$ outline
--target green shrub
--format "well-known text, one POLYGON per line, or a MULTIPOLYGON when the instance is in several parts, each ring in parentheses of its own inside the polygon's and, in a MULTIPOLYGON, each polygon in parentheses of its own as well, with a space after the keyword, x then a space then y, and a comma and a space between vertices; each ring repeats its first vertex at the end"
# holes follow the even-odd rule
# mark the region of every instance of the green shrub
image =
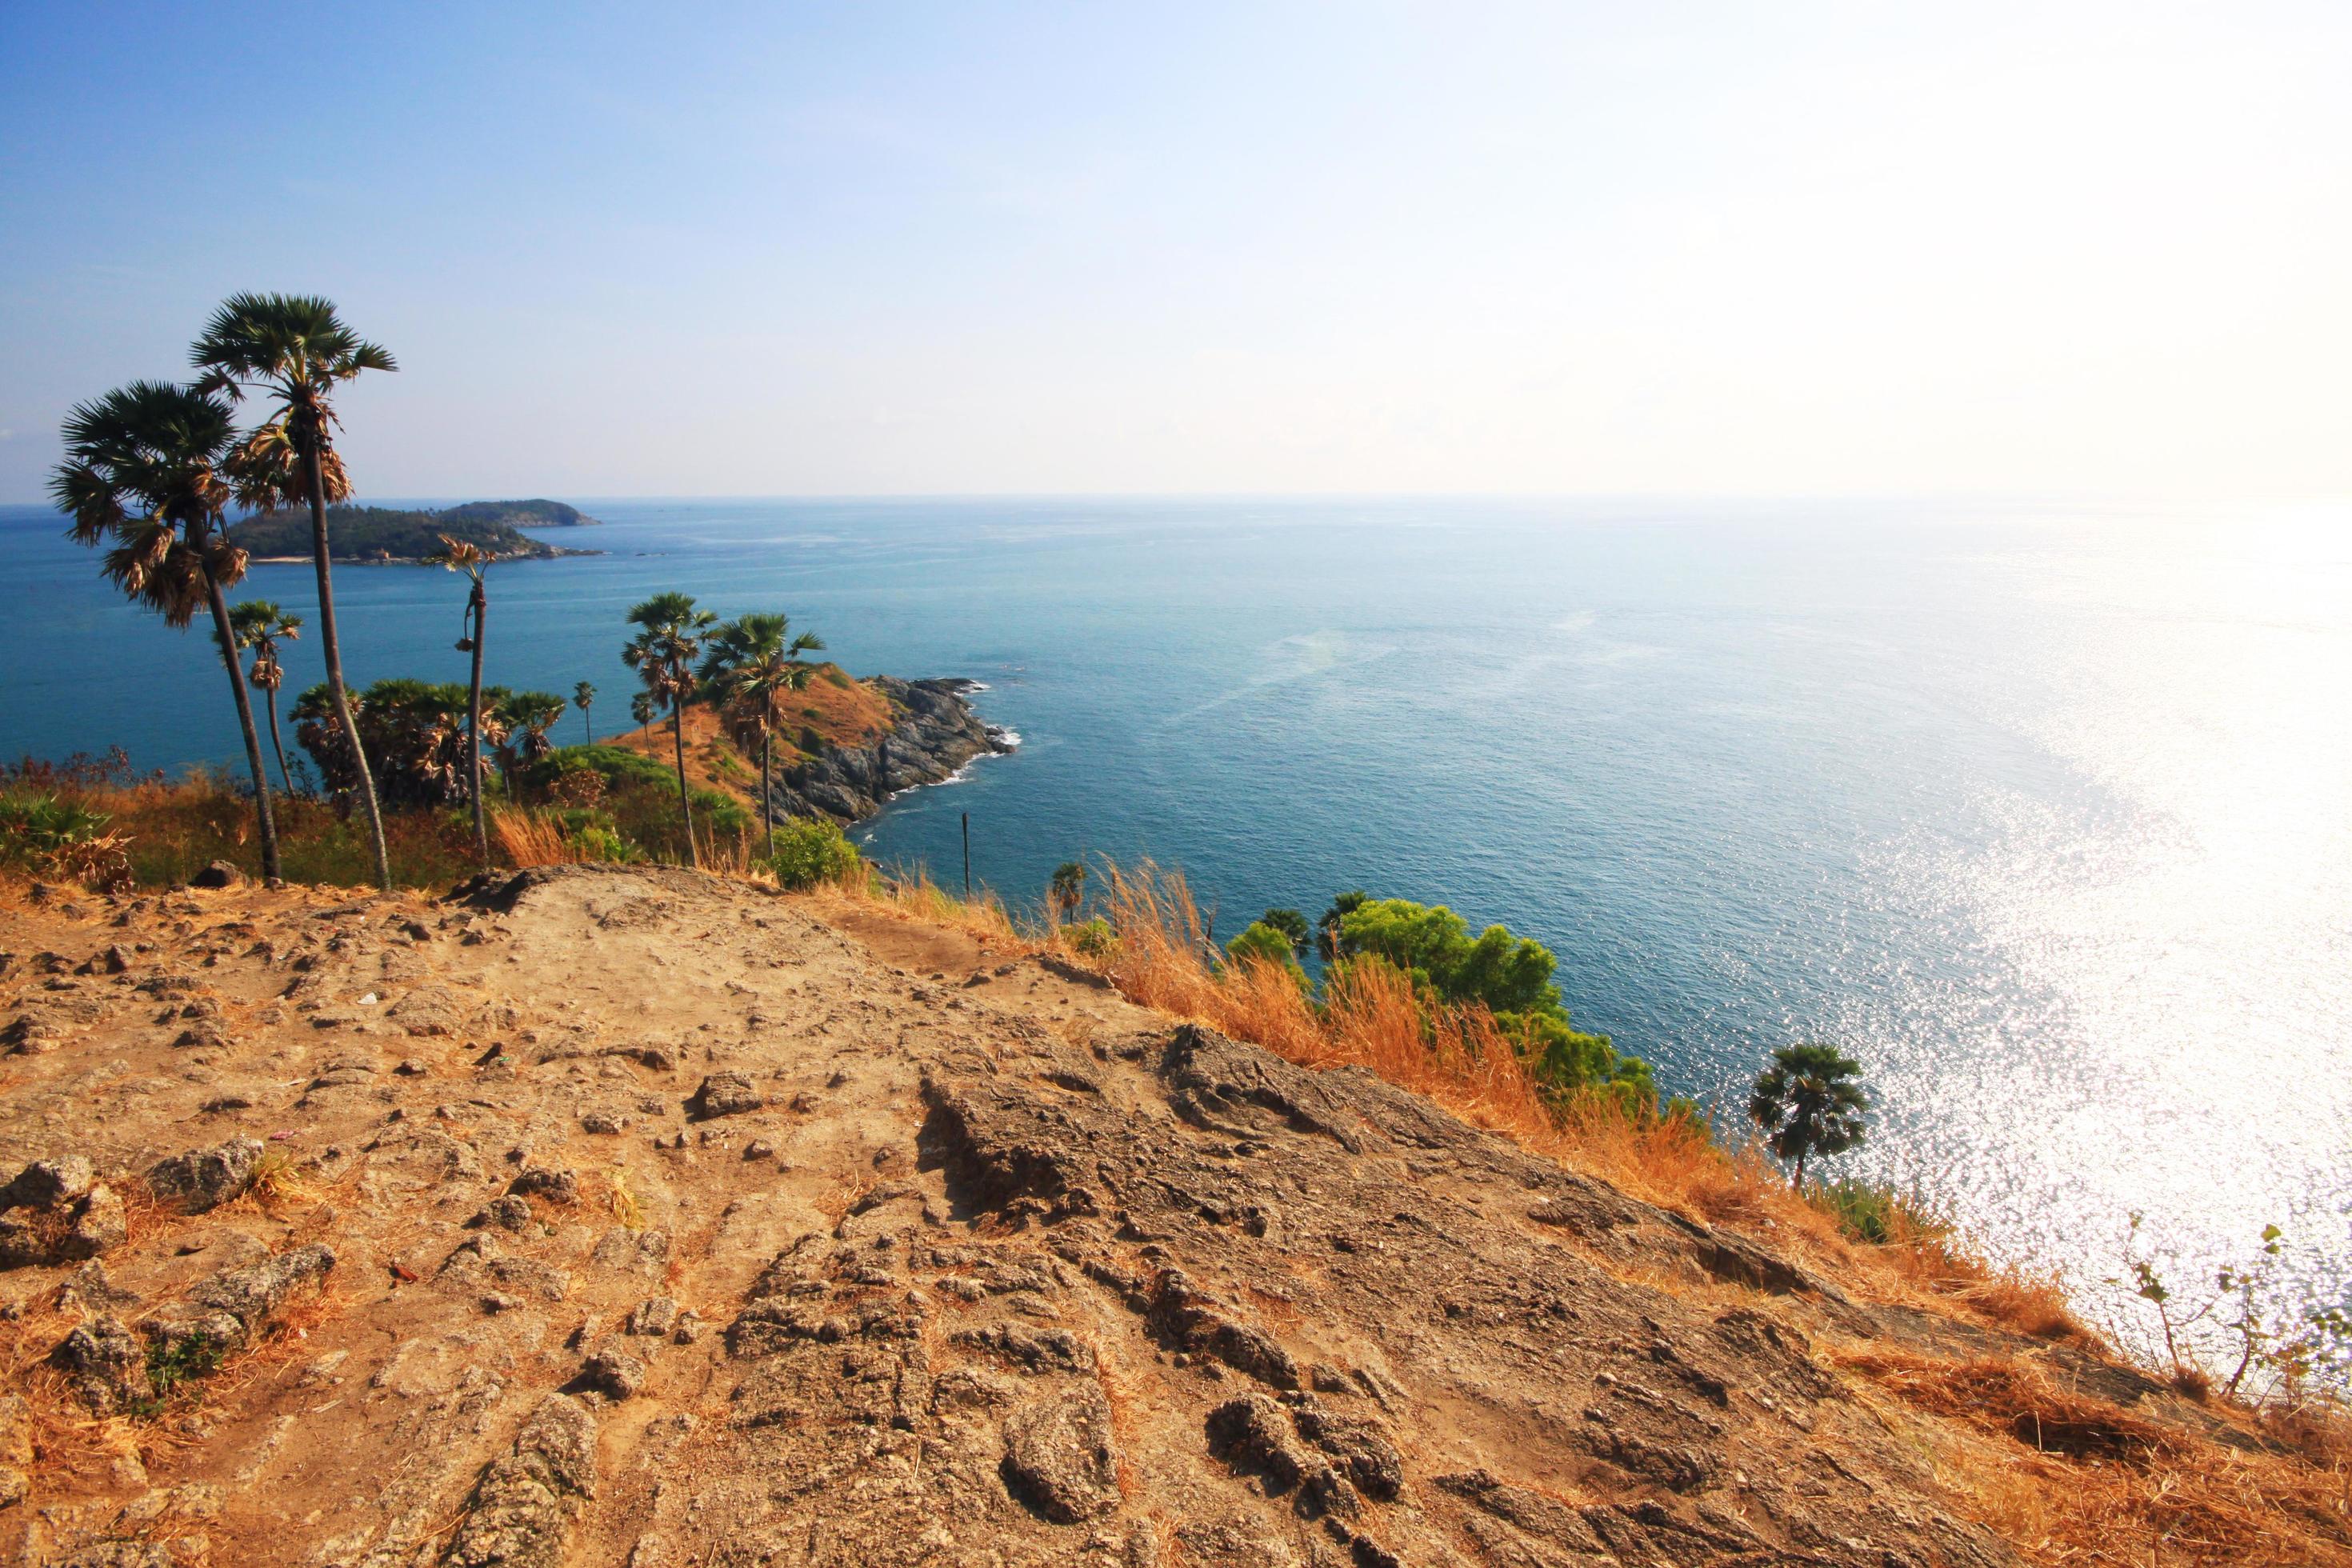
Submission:
POLYGON ((30 864, 41 862, 58 850, 96 839, 104 833, 111 818, 78 804, 60 800, 52 794, 0 795, 0 857, 30 864))
POLYGON ((1284 969, 1303 987, 1309 983, 1304 971, 1296 960, 1294 941, 1288 931, 1259 920, 1252 923, 1226 944, 1225 950, 1231 962, 1236 966, 1252 962, 1272 964, 1284 969))
POLYGON ((623 864, 638 862, 646 858, 644 850, 611 828, 591 824, 566 835, 570 845, 589 859, 602 863, 623 864))
POLYGON ((1926 1211, 1916 1200, 1888 1186, 1851 1178, 1808 1186, 1804 1195, 1814 1207, 1832 1217, 1849 1238, 1878 1247, 1898 1240, 1938 1237, 1948 1233, 1949 1225, 1926 1211))
POLYGON ((1604 1089, 1644 1107, 1655 1105, 1655 1088, 1649 1066, 1638 1058, 1619 1055, 1608 1037, 1574 1029, 1552 977, 1557 960, 1543 945, 1495 924, 1474 938, 1465 921, 1445 906, 1427 906, 1403 900, 1372 900, 1347 893, 1324 918, 1335 966, 1369 962, 1384 963, 1408 974, 1417 990, 1452 1004, 1484 1005, 1514 1040, 1543 1089, 1554 1097, 1591 1089, 1604 1089))
POLYGON ((168 1397, 178 1385, 211 1376, 218 1370, 227 1348, 224 1342, 208 1333, 200 1331, 179 1337, 152 1341, 148 1349, 145 1368, 149 1384, 157 1401, 168 1397))
POLYGON ((1065 926, 1060 933, 1074 951, 1090 959, 1106 959, 1116 952, 1118 940, 1116 932, 1106 918, 1097 917, 1087 921, 1065 926))
POLYGON ((837 825, 824 817, 799 817, 787 820, 776 828, 774 853, 761 862, 774 874, 780 886, 792 891, 847 879, 860 864, 860 857, 837 825))

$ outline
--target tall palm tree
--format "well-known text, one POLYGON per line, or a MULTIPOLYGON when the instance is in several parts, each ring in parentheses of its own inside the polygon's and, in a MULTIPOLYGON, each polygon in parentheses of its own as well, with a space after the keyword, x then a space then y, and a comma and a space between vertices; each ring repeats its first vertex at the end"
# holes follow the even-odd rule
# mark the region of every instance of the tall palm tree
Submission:
POLYGON ((761 746, 761 804, 768 855, 773 856, 773 813, 770 792, 773 728, 783 692, 806 689, 814 669, 799 658, 803 652, 824 650, 824 643, 812 632, 791 636, 788 617, 782 614, 752 613, 719 626, 711 636, 700 671, 700 680, 738 715, 750 717, 757 726, 761 746))
POLYGON ((71 409, 62 427, 65 456, 50 481, 53 499, 71 520, 70 537, 88 546, 111 540, 102 570, 128 596, 162 613, 169 626, 185 627, 200 605, 208 606, 231 686, 254 785, 264 874, 273 883, 281 876, 277 832, 267 776, 224 591, 243 577, 247 556, 225 536, 225 516, 231 492, 222 469, 237 445, 233 413, 227 401, 192 387, 140 381, 71 409))
POLYGON ((482 684, 487 599, 485 572, 492 557, 478 546, 441 534, 443 549, 426 559, 468 575, 471 584, 466 615, 467 630, 456 647, 471 654, 468 709, 468 787, 479 867, 486 872, 491 868, 482 786, 483 775, 481 764, 482 684))
POLYGON ((583 715, 586 744, 593 745, 593 723, 589 713, 597 691, 591 682, 583 680, 576 684, 572 699, 573 704, 583 715))
POLYGON ((283 749, 278 710, 278 696, 285 677, 277 645, 282 640, 298 640, 303 618, 283 613, 273 601, 249 600, 229 606, 229 618, 237 650, 254 649, 254 658, 247 679, 251 686, 265 692, 271 745, 278 760, 282 788, 290 795, 292 788, 283 749))
POLYGON ((332 302, 320 297, 247 293, 233 296, 220 306, 190 352, 204 390, 240 397, 248 387, 265 389, 273 401, 270 416, 247 440, 236 455, 232 476, 239 503, 268 510, 310 505, 324 665, 338 724, 352 753, 381 887, 391 889, 391 872, 380 805, 345 684, 331 579, 327 505, 349 499, 352 487, 334 444, 332 395, 364 372, 397 369, 388 350, 357 337, 341 320, 332 302))
POLYGON ((637 673, 654 704, 668 709, 673 732, 675 760, 689 863, 698 868, 698 851, 694 838, 690 798, 683 753, 682 709, 696 691, 696 662, 718 618, 713 613, 698 609, 692 596, 675 591, 658 595, 631 608, 626 620, 641 630, 623 649, 624 663, 637 673))

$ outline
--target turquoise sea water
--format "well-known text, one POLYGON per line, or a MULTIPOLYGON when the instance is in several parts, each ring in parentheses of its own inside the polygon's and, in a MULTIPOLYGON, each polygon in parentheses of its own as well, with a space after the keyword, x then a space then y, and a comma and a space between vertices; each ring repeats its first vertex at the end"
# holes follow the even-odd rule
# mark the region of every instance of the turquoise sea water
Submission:
MULTIPOLYGON (((656 589, 685 588, 721 613, 783 607, 853 671, 977 678, 982 713, 1023 737, 1019 752, 901 799, 862 833, 871 852, 959 877, 959 817, 971 814, 976 876, 1013 898, 1033 897, 1059 860, 1099 853, 1181 866, 1228 934, 1269 903, 1317 911, 1341 887, 1443 902, 1548 942, 1575 1018, 1654 1061, 1664 1086, 1728 1106, 1769 1045, 1830 1037, 1861 1054, 1885 1108, 1877 1139, 1849 1168, 1916 1184, 2003 1255, 2060 1265, 2085 1285, 2116 1271, 2127 1213, 2138 1209, 2187 1277, 2284 1225, 2302 1289, 2340 1296, 2352 1266, 2352 537, 2326 521, 1916 508, 1460 502, 587 502, 608 525, 549 536, 608 554, 492 570, 491 678, 563 692, 588 678, 604 693, 600 729, 622 725, 631 687, 618 657, 625 607, 656 589)), ((237 755, 231 710, 201 634, 173 635, 110 594, 45 511, 0 508, 0 591, 9 675, 0 685, 0 751, 52 754, 121 742, 142 766, 237 755)), ((339 573, 351 672, 462 679, 459 579, 412 567, 339 573)), ((309 567, 260 566, 241 593, 308 607, 309 567)), ((293 647, 289 691, 319 678, 314 642, 293 647)))

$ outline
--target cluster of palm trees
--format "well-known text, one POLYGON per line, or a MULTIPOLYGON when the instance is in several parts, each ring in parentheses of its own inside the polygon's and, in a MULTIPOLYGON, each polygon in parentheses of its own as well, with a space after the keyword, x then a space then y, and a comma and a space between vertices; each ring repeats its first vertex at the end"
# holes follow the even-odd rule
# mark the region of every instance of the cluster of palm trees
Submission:
POLYGON ((621 654, 644 688, 631 710, 641 725, 650 724, 665 710, 670 720, 681 819, 690 861, 698 866, 683 738, 683 708, 699 695, 715 701, 723 719, 755 734, 761 757, 761 807, 768 854, 773 854, 774 826, 772 791, 772 736, 785 693, 806 689, 815 670, 800 655, 825 647, 814 633, 793 634, 788 617, 781 613, 751 613, 724 623, 685 593, 668 591, 632 607, 626 620, 638 629, 621 654))
POLYGON ((52 494, 80 543, 107 546, 103 572, 132 600, 157 610, 176 628, 207 609, 234 695, 253 784, 265 877, 281 875, 272 798, 239 654, 256 649, 252 684, 269 693, 274 742, 278 643, 299 628, 264 602, 243 607, 244 633, 225 597, 247 570, 247 556, 226 535, 230 505, 272 510, 307 504, 311 514, 320 639, 331 703, 353 763, 379 883, 392 886, 381 813, 344 683, 330 572, 327 507, 350 496, 351 479, 334 445, 336 392, 363 373, 396 369, 388 351, 352 333, 325 298, 242 293, 222 303, 190 349, 194 381, 137 381, 71 409, 63 426, 65 455, 51 481, 52 494), (248 392, 268 398, 262 419, 240 431, 236 410, 248 392))
MULTIPOLYGON (((181 628, 206 611, 232 689, 252 782, 265 878, 280 878, 280 853, 271 788, 247 688, 263 692, 280 789, 292 793, 279 727, 280 644, 299 637, 305 623, 266 599, 230 605, 226 592, 243 580, 248 559, 226 533, 231 506, 268 511, 307 505, 311 520, 320 638, 327 682, 296 709, 298 734, 363 810, 378 884, 393 885, 381 802, 363 726, 344 679, 331 579, 327 508, 352 497, 352 479, 335 445, 337 392, 362 374, 397 369, 391 353, 351 331, 331 301, 313 295, 238 294, 222 303, 191 347, 192 381, 137 381, 71 409, 63 427, 65 452, 50 487, 77 542, 106 548, 102 570, 127 595, 181 628), (255 392, 268 400, 255 425, 239 429, 237 406, 255 392)), ((688 857, 697 861, 680 710, 698 697, 709 697, 740 732, 756 731, 761 755, 762 816, 772 853, 772 732, 783 693, 805 689, 814 670, 799 656, 824 646, 778 614, 751 614, 723 624, 683 593, 664 593, 634 608, 627 618, 638 629, 623 654, 645 687, 631 707, 640 726, 669 713, 688 857)), ((446 537, 434 561, 469 578, 462 649, 472 656, 462 763, 478 858, 490 862, 481 748, 488 738, 509 765, 545 755, 562 699, 483 689, 489 556, 477 546, 446 537)), ((404 753, 386 760, 441 792, 456 793, 455 725, 420 682, 383 682, 383 710, 436 708, 407 728, 376 726, 378 742, 404 753)), ((593 685, 582 680, 572 694, 593 743, 593 685)))

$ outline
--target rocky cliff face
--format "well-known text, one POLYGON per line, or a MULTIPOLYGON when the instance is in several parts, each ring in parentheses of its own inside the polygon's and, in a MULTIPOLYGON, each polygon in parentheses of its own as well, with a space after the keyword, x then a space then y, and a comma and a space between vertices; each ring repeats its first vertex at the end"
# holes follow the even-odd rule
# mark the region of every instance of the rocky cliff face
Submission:
POLYGON ((1128 1004, 1087 975, 855 903, 785 897, 667 869, 575 867, 528 871, 453 901, 240 889, 0 906, 0 1019, 13 1018, 0 1130, 0 1202, 22 1241, 0 1268, 0 1561, 96 1568, 230 1563, 259 1568, 1067 1564, 1101 1568, 1992 1567, 2016 1561, 1951 1475, 1971 1443, 2008 1445, 2004 1465, 2133 1464, 2129 1436, 2210 1419, 2120 1368, 1935 1313, 1855 1299, 1759 1243, 1666 1211, 1523 1151, 1359 1069, 1317 1071, 1128 1004), (2064 1379, 2084 1426, 1993 1432, 1915 1411, 1844 1369, 1863 1352, 1924 1368, 1998 1355, 2064 1379))
POLYGON ((965 697, 973 683, 955 678, 911 681, 877 676, 866 682, 889 700, 897 722, 887 734, 866 747, 827 747, 821 754, 785 773, 773 789, 775 808, 782 816, 825 816, 845 825, 870 817, 898 791, 944 781, 981 754, 1010 752, 1014 745, 1003 730, 982 723, 965 697))

